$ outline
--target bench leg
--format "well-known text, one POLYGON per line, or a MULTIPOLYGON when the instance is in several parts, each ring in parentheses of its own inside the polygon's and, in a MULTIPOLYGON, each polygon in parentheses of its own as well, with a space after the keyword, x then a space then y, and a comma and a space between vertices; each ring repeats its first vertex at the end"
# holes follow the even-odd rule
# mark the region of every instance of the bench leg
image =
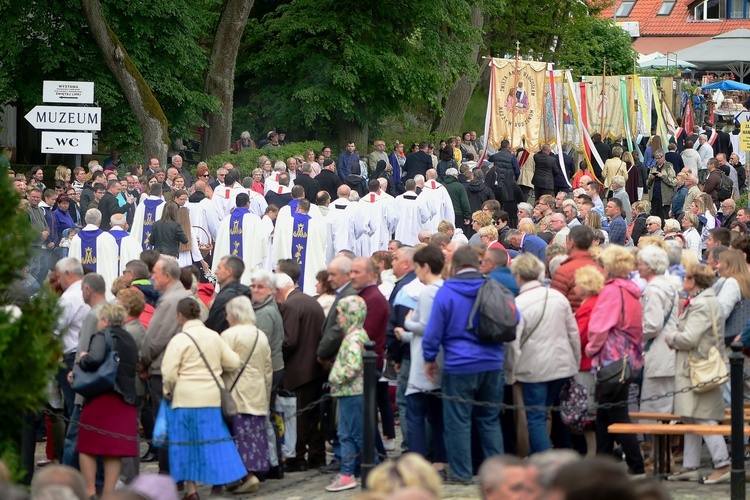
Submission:
POLYGON ((653 435, 653 447, 652 451, 653 461, 653 475, 658 478, 662 473, 662 443, 659 435, 653 435))

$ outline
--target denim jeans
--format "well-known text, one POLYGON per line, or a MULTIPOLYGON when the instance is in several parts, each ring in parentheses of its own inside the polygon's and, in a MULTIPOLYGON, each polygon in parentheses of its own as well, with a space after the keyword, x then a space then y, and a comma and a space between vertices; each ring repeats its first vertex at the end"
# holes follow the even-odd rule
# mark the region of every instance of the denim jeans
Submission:
POLYGON ((79 470, 79 465, 78 454, 76 450, 78 437, 79 423, 82 410, 81 405, 74 405, 72 414, 70 418, 65 436, 62 463, 79 470))
POLYGON ((342 460, 341 463, 341 474, 348 475, 354 475, 356 469, 358 469, 361 462, 361 454, 363 447, 363 429, 362 425, 363 413, 363 395, 356 396, 337 397, 339 406, 338 421, 338 435, 340 443, 342 460))
POLYGON ((73 370, 75 360, 77 352, 71 352, 63 356, 63 365, 57 370, 56 379, 63 395, 64 405, 64 413, 67 418, 70 418, 73 412, 74 406, 75 393, 67 378, 69 372, 73 370))
POLYGON ((405 452, 410 450, 408 435, 408 424, 407 419, 408 411, 405 393, 408 383, 408 379, 410 368, 410 359, 403 359, 397 379, 397 390, 396 399, 399 415, 399 423, 402 433, 402 442, 401 449, 405 452))
MULTIPOLYGON (((499 408, 475 407, 469 403, 460 403, 446 399, 443 404, 444 427, 447 431, 445 435, 445 445, 451 473, 455 478, 466 481, 472 479, 471 436, 472 417, 478 433, 482 437, 481 445, 484 458, 503 453, 503 440, 499 420, 499 408)), ((495 370, 470 374, 453 374, 449 372, 444 373, 442 383, 442 391, 445 395, 493 403, 501 403, 503 399, 504 385, 504 374, 502 370, 495 370)))
POLYGON ((430 424, 434 451, 433 462, 444 463, 446 459, 442 407, 442 402, 437 396, 430 393, 416 393, 406 396, 408 421, 410 451, 426 457, 428 452, 428 429, 426 422, 430 424))
MULTIPOLYGON (((524 406, 551 406, 558 397, 563 386, 567 378, 544 382, 532 383, 523 383, 522 387, 524 406)), ((529 434, 529 454, 538 453, 550 449, 550 442, 549 435, 547 431, 547 411, 532 411, 526 410, 529 434)))

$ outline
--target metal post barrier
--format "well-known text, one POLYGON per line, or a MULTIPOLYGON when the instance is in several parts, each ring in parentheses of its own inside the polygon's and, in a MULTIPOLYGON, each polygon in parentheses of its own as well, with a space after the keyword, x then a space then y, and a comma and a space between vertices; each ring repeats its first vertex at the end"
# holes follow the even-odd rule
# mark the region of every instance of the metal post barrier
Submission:
POLYGON ((363 356, 363 447, 361 454, 362 489, 366 489, 366 481, 370 471, 375 467, 375 448, 376 418, 377 360, 377 355, 375 352, 376 343, 372 341, 365 342, 365 350, 363 356))
POLYGON ((732 352, 729 356, 731 372, 730 374, 731 386, 731 491, 731 500, 745 500, 745 478, 744 455, 744 398, 743 394, 744 384, 744 377, 743 368, 744 358, 741 352, 743 345, 739 342, 733 342, 731 346, 732 352))

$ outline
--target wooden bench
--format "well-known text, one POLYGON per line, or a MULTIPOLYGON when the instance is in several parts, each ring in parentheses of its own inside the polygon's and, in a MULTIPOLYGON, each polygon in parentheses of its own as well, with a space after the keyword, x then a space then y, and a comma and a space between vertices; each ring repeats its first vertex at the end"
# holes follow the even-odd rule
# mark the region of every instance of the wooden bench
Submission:
MULTIPOLYGON (((731 432, 731 425, 719 425, 671 424, 661 423, 657 424, 637 423, 616 423, 609 426, 607 431, 611 434, 645 434, 654 436, 654 476, 662 476, 670 473, 670 448, 667 436, 688 434, 703 435, 714 435, 729 436, 731 432)), ((679 416, 674 420, 674 415, 668 414, 638 413, 647 416, 641 418, 645 420, 656 420, 665 421, 680 420, 679 416)), ((750 426, 744 426, 744 434, 750 436, 750 426)))
MULTIPOLYGON (((644 420, 653 420, 661 422, 681 421, 682 417, 680 415, 665 413, 637 412, 630 412, 629 415, 631 420, 641 421, 644 420)), ((725 417, 721 420, 724 422, 731 422, 731 412, 728 408, 725 412, 725 417)), ((750 409, 745 409, 743 413, 743 418, 745 422, 750 422, 750 409)))

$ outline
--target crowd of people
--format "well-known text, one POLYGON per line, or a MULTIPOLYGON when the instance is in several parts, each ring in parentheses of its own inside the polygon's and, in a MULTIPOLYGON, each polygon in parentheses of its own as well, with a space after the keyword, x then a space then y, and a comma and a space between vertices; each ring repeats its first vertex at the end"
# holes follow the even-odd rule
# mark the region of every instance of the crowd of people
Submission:
MULTIPOLYGON (((50 383, 48 408, 29 422, 49 421, 48 460, 81 469, 88 497, 136 479, 140 460, 153 461, 195 500, 199 483, 240 493, 258 490, 259 482, 312 468, 337 475, 326 489, 332 493, 357 487, 361 468, 364 343, 374 341, 380 375, 376 393, 382 429, 374 438, 379 459, 396 450, 396 424, 402 429, 401 450, 426 458, 439 479, 449 484, 473 484, 473 476, 491 467, 531 467, 502 454, 534 457, 554 448, 625 459, 629 475, 641 477, 654 462, 635 435, 611 436, 607 426, 629 421, 628 406, 644 399, 641 410, 678 414, 686 422, 712 426, 723 417, 727 402, 723 389, 669 393, 690 387, 689 359, 706 357, 713 345, 722 349, 742 332, 727 326, 733 310, 750 297, 750 208, 736 206, 747 176, 744 167, 722 152, 693 167, 677 161, 690 156, 691 140, 669 144, 666 154, 659 136, 650 137, 642 156, 594 139, 601 164, 584 160, 577 173, 568 154, 555 156, 547 144, 534 154, 511 150, 507 140, 488 152, 472 132, 441 142, 438 149, 423 141, 408 155, 398 142, 389 154, 384 141, 375 141, 371 154, 359 156, 353 141, 334 161, 329 148, 284 161, 261 156, 254 170, 226 163, 213 173, 204 163, 190 173, 177 155, 164 170, 155 158, 121 176, 116 163, 56 171, 54 189, 46 188, 42 169, 12 178, 38 237, 25 282, 30 293, 45 281, 60 292, 61 314, 56 332, 64 348, 60 371, 50 383), (484 281, 495 280, 512 294, 519 317, 515 341, 498 344, 482 342, 477 336, 478 316, 471 316, 484 281), (339 410, 307 410, 296 416, 296 443, 282 447, 283 426, 273 416, 281 390, 295 399, 297 409, 308 409, 328 393, 339 410), (114 350, 121 356, 116 380, 105 392, 85 397, 73 389, 74 373, 99 371, 114 350), (548 412, 573 385, 583 387, 591 403, 584 428, 567 428, 557 411, 548 412), (596 382, 595 372, 623 359, 643 380, 605 397, 596 382), (238 415, 223 419, 223 391, 234 398, 238 415), (154 438, 154 419, 166 417, 166 444, 154 438), (139 425, 150 444, 144 456, 139 453, 139 425), (332 444, 333 459, 327 460, 326 443, 332 444)), ((707 484, 729 481, 729 458, 721 436, 704 436, 714 469, 702 477, 700 435, 684 439, 683 465, 669 480, 701 479, 707 484)))

